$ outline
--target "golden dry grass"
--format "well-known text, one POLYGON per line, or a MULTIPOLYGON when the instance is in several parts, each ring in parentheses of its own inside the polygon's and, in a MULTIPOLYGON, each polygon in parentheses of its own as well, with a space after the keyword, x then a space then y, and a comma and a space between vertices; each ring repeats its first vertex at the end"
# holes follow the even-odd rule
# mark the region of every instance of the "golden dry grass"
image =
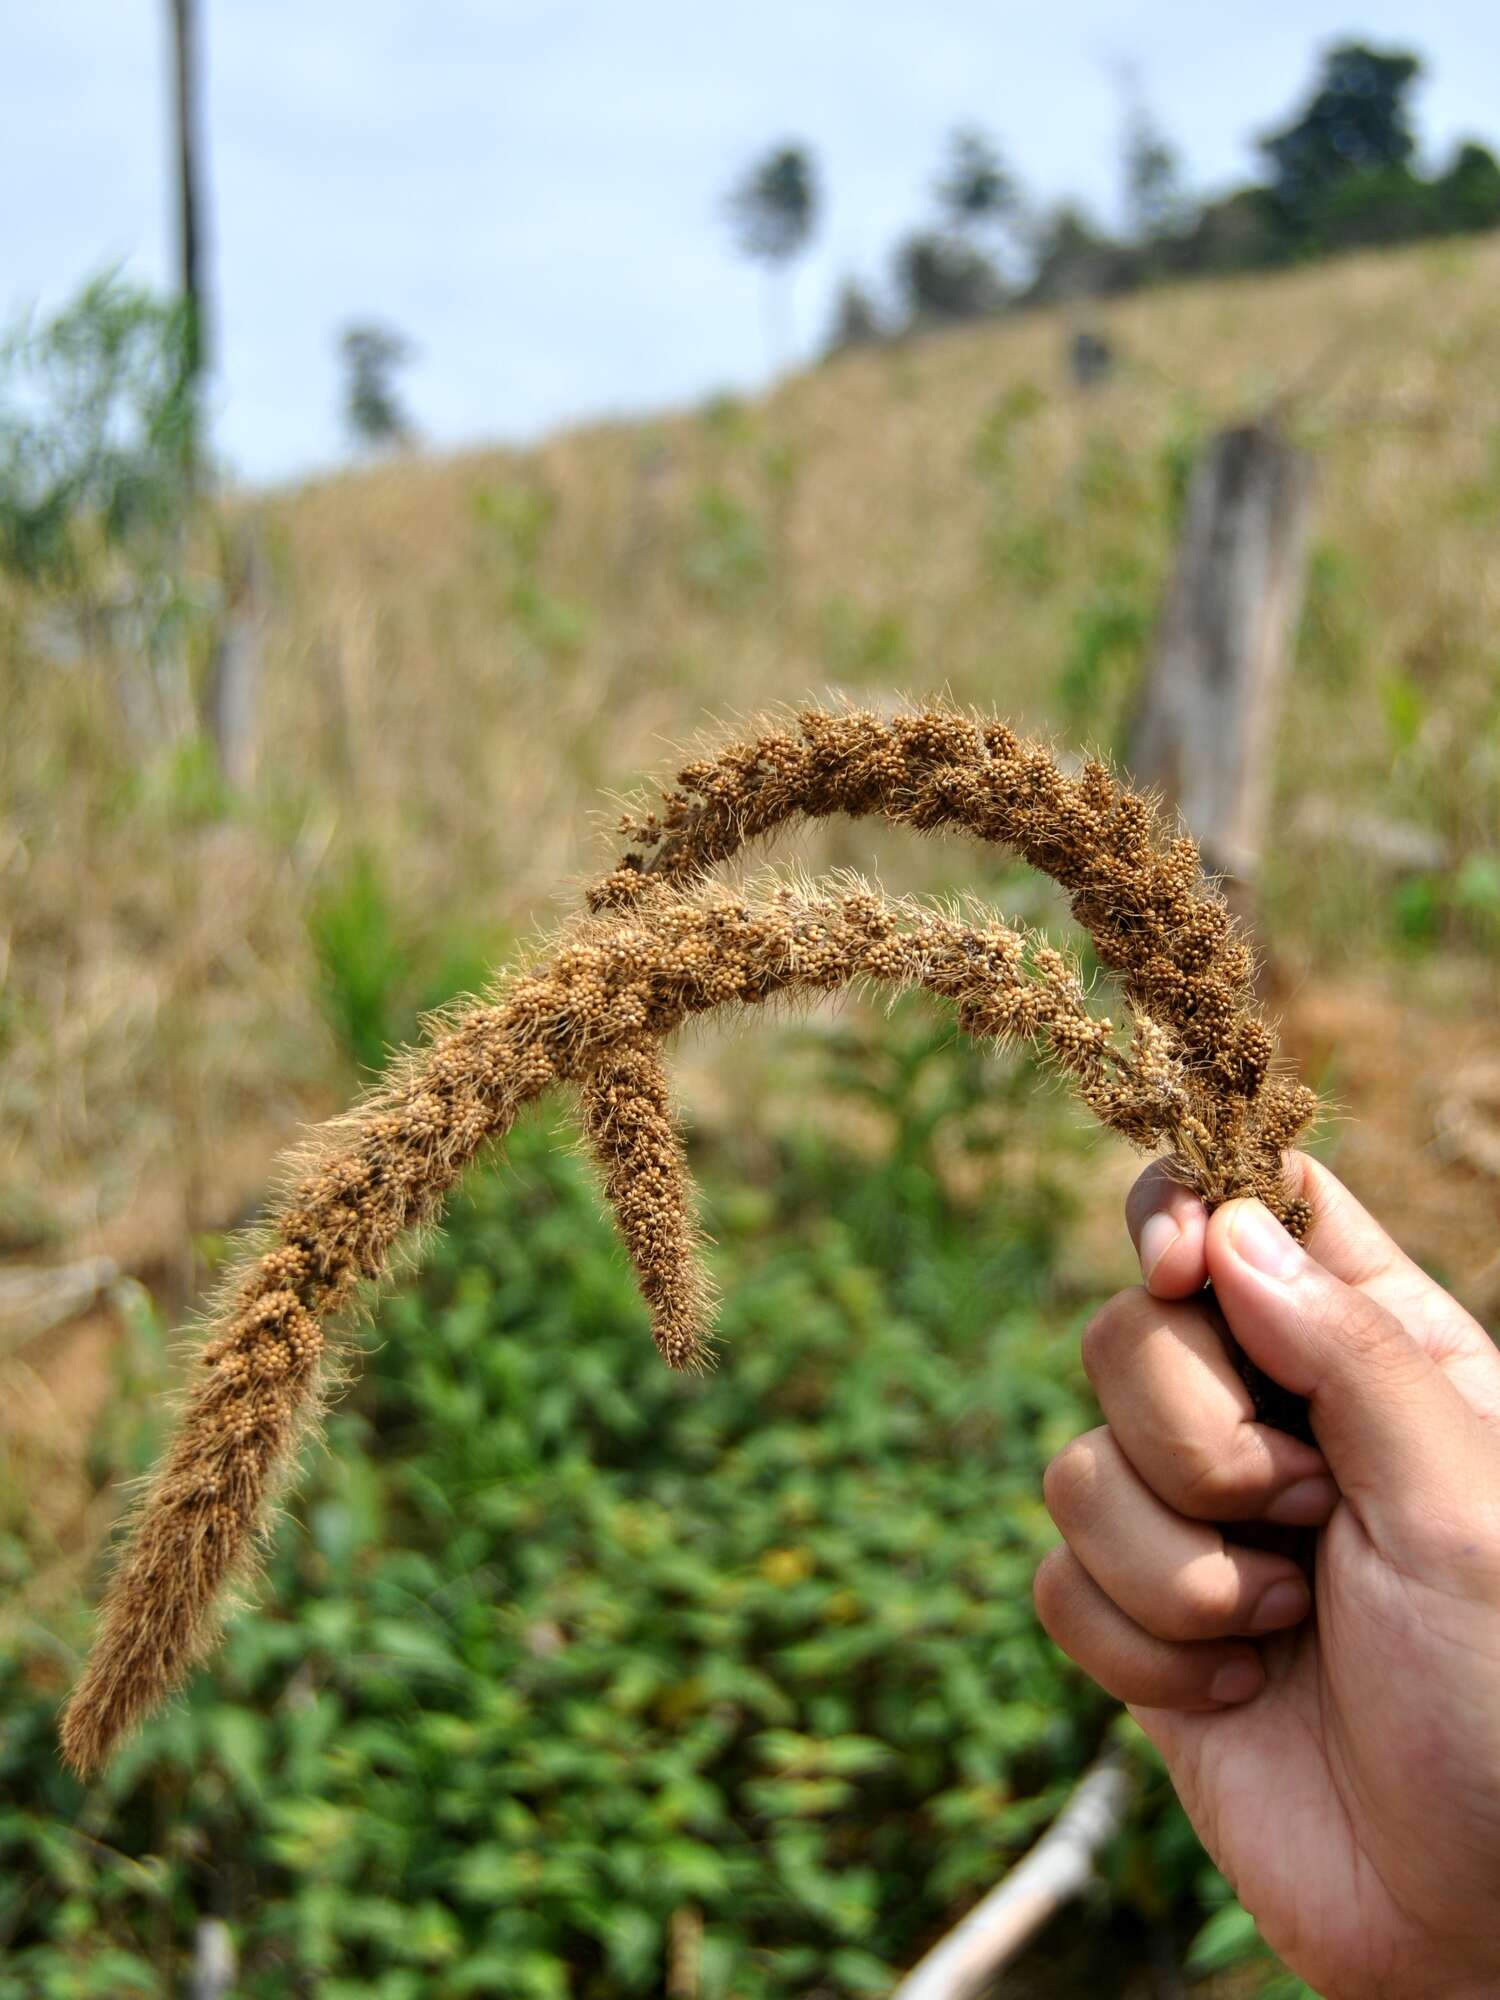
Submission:
MULTIPOLYGON (((305 911, 355 848, 374 850, 402 907, 489 940, 554 914, 556 886, 588 871, 596 797, 658 763, 703 721, 836 687, 877 704, 938 689, 1078 742, 1115 734, 1171 554, 1173 489, 1195 436, 1286 397, 1288 426, 1319 455, 1321 491, 1306 644, 1281 743, 1269 924, 1291 966, 1368 958, 1387 938, 1390 878, 1328 832, 1357 809, 1420 825, 1460 861, 1493 848, 1500 809, 1499 574, 1491 554, 1500 498, 1500 241, 1441 246, 1139 296, 1096 313, 1123 357, 1113 380, 1084 396, 1064 381, 1064 321, 1049 314, 844 358, 789 381, 760 403, 573 431, 532 452, 405 460, 257 501, 271 568, 256 788, 226 810, 163 752, 145 760, 126 737, 105 669, 39 666, 13 606, 0 633, 0 948, 6 960, 0 1197, 43 1205, 78 1245, 184 1262, 192 1235, 233 1220, 277 1144, 343 1096, 348 1073, 316 1003, 305 911)), ((839 830, 814 859, 879 867, 882 842, 839 830)), ((956 863, 902 858, 889 871, 904 884, 958 878, 956 863)), ((1460 1005, 1494 997, 1493 965, 1474 959, 1460 1005)))

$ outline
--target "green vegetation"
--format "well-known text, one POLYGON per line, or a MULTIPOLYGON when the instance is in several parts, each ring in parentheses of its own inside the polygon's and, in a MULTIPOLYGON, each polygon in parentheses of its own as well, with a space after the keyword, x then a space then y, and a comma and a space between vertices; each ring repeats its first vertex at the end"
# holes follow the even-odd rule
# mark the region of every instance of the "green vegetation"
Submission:
POLYGON ((28 580, 76 587, 113 555, 135 563, 160 563, 162 547, 183 530, 188 507, 194 407, 186 311, 107 275, 89 282, 66 308, 44 323, 23 320, 0 340, 0 569, 28 580))
MULTIPOLYGON (((368 1363, 277 1537, 265 1609, 240 1617, 216 1666, 85 1795, 56 1768, 52 1717, 83 1623, 75 1605, 57 1630, 12 1629, 0 1665, 0 2000, 69 2000, 177 1990, 202 1916, 227 1919, 241 1955, 237 1995, 535 2000, 660 1993, 669 1955, 695 1949, 702 2000, 875 1994, 1033 1839, 1110 1726, 1111 1706, 1054 1653, 1031 1616, 1029 1576, 1052 1533, 1039 1500, 1040 1465, 1090 1417, 1071 1334, 1080 1310, 1062 1254, 1069 1199, 1025 1160, 1067 1150, 1066 1115, 905 1007, 892 1030, 846 1029, 808 1055, 852 1114, 791 1131, 753 1188, 732 1154, 707 1162, 726 1303, 723 1365, 703 1381, 670 1376, 654 1361, 633 1286, 584 1169, 533 1123, 503 1171, 476 1175, 420 1277, 380 1309, 368 1363), (954 1193, 976 1159, 1009 1167, 1005 1200, 954 1193), (869 1133, 860 1151, 826 1134, 853 1121, 869 1133)), ((1140 1955, 1153 1928, 1185 1945, 1221 1893, 1141 1755, 1147 1802, 1083 1925, 1085 1952, 1140 1955)), ((98 1478, 140 1469, 160 1405, 136 1379, 98 1478)))

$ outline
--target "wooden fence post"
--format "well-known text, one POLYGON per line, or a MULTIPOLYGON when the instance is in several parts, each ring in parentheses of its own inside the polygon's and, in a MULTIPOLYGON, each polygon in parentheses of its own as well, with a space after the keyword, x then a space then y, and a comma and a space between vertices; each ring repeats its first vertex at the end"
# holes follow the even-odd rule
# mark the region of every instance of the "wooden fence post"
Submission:
POLYGON ((231 529, 226 564, 226 599, 204 689, 203 716, 220 775, 234 788, 246 788, 254 776, 264 591, 262 554, 257 529, 253 526, 231 529))
POLYGON ((1156 786, 1179 808, 1209 867, 1224 874, 1232 902, 1252 898, 1261 855, 1269 792, 1269 767, 1281 694, 1300 612, 1312 497, 1312 463, 1266 422, 1221 431, 1206 446, 1189 486, 1177 560, 1129 748, 1128 766, 1139 782, 1156 786))

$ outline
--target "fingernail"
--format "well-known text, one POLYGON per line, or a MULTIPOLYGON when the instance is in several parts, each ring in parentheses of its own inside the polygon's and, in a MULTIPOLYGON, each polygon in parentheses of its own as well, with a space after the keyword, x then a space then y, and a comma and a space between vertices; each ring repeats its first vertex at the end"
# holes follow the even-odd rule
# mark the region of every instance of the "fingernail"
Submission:
POLYGON ((1228 1706, 1243 1703, 1258 1694, 1264 1684, 1264 1670, 1258 1660, 1242 1657, 1229 1662, 1218 1670, 1211 1683, 1209 1697, 1228 1706))
POLYGON ((1256 1635, 1284 1629, 1301 1621, 1311 1607, 1311 1596, 1306 1580, 1299 1578, 1286 1578, 1270 1586, 1255 1605, 1247 1630, 1256 1635))
POLYGON ((1265 1509, 1264 1519, 1269 1523, 1286 1526, 1322 1526, 1338 1501, 1339 1491, 1333 1479, 1326 1475, 1312 1475, 1296 1481, 1275 1498, 1265 1509))
POLYGON ((1142 1228, 1138 1252, 1143 1276, 1148 1285, 1156 1268, 1181 1235, 1180 1227, 1166 1211, 1158 1211, 1148 1217, 1142 1228))
POLYGON ((1231 1240, 1236 1251, 1253 1268, 1276 1281, 1287 1282, 1299 1275, 1309 1261, 1300 1247, 1270 1212, 1260 1203, 1248 1200, 1236 1205, 1231 1228, 1231 1240))

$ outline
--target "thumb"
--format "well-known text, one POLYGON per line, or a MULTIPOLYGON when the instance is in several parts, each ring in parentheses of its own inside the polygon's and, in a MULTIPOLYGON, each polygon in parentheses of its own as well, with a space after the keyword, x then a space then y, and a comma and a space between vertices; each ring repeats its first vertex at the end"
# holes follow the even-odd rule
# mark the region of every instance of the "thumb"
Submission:
POLYGON ((1382 1515, 1389 1525, 1411 1520, 1416 1495, 1424 1508, 1443 1495, 1472 1494, 1480 1451, 1474 1414, 1446 1375, 1393 1314, 1361 1290, 1337 1278, 1303 1249, 1260 1202, 1239 1199, 1223 1206, 1210 1218, 1205 1255, 1215 1297, 1235 1338, 1248 1356, 1275 1381, 1309 1400, 1313 1431, 1341 1490, 1353 1500, 1373 1533, 1382 1515))

